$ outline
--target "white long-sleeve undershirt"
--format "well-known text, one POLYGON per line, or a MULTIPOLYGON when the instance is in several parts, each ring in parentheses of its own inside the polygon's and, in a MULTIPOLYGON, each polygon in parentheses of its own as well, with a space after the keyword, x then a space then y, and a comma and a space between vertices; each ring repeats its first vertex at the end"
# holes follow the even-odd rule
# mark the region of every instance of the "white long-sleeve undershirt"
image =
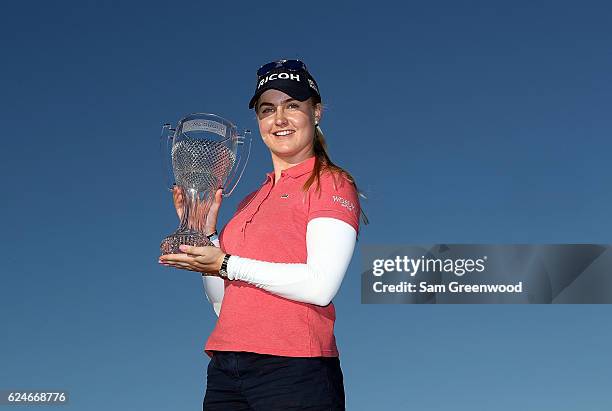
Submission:
MULTIPOLYGON (((234 281, 238 280, 247 282, 272 293, 291 300, 323 306, 328 305, 339 289, 353 254, 356 238, 356 231, 351 225, 339 219, 324 217, 320 217, 312 220, 308 223, 306 236, 307 256, 307 264, 293 263, 274 263, 234 256, 228 260, 228 279, 234 281)), ((218 277, 203 276, 208 300, 213 304, 214 311, 219 315, 223 297, 224 287, 224 280, 218 277)))
MULTIPOLYGON (((205 275, 201 278, 203 278, 205 293, 209 302, 211 303, 215 312, 217 316, 219 316, 222 302, 224 294, 225 282, 222 278, 214 276, 209 276, 205 275)), ((212 241, 214 246, 220 247, 220 243, 218 237, 212 241)))

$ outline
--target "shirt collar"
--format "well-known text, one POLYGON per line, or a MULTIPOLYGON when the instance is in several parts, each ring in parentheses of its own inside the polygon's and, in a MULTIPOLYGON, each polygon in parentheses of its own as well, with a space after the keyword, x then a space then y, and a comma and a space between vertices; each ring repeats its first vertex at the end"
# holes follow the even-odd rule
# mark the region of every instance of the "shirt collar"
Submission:
MULTIPOLYGON (((281 175, 286 175, 290 177, 295 178, 299 177, 305 174, 310 173, 313 169, 316 158, 317 157, 313 156, 285 170, 282 170, 281 175)), ((274 170, 266 174, 266 182, 274 179, 274 170)))

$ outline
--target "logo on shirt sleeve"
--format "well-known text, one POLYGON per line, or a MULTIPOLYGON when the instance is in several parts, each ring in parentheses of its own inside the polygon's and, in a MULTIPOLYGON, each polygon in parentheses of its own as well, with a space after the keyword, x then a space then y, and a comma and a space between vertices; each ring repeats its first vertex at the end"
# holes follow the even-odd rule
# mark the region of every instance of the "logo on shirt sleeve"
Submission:
POLYGON ((352 202, 341 197, 333 194, 332 198, 334 203, 338 203, 342 206, 346 208, 350 211, 352 211, 355 209, 355 205, 352 202))

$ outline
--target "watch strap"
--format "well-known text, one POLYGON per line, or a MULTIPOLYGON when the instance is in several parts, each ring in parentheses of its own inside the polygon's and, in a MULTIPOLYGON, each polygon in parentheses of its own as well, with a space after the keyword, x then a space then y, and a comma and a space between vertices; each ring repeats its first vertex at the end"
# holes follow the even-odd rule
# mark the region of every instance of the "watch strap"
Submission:
POLYGON ((231 258, 231 254, 226 253, 222 262, 221 267, 219 271, 219 273, 222 277, 227 278, 228 275, 227 268, 228 263, 230 256, 231 258))

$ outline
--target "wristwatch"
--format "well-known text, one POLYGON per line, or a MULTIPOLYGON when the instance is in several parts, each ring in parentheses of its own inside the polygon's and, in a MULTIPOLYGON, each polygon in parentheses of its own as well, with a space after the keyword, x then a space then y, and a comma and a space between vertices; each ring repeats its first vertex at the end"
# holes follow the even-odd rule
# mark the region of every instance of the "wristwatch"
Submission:
POLYGON ((219 275, 223 278, 228 278, 227 267, 229 259, 232 256, 229 254, 225 254, 223 261, 219 270, 219 275))
POLYGON ((217 240, 218 238, 218 233, 216 229, 214 232, 206 236, 211 242, 217 240))

